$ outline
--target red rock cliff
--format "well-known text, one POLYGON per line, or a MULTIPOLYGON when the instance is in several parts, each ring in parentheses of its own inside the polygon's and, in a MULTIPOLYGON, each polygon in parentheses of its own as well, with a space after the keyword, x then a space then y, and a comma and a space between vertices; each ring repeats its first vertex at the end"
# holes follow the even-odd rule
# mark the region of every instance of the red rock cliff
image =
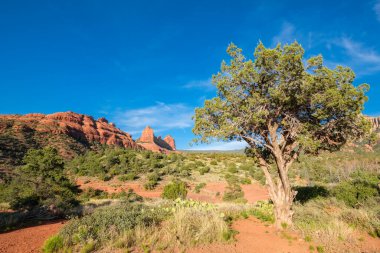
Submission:
POLYGON ((141 137, 135 141, 146 149, 151 150, 157 152, 167 153, 176 150, 175 143, 174 139, 169 135, 162 139, 160 136, 156 137, 153 130, 150 126, 147 126, 143 131, 141 137))
POLYGON ((71 156, 75 153, 80 153, 89 148, 94 144, 103 144, 135 149, 143 149, 140 145, 136 144, 131 135, 117 128, 114 124, 110 124, 104 117, 96 120, 89 116, 72 112, 59 112, 47 115, 42 114, 10 115, 0 115, 0 135, 9 135, 16 139, 12 142, 4 144, 0 149, 4 153, 10 151, 16 144, 15 142, 17 138, 18 145, 23 152, 30 148, 39 148, 48 145, 57 147, 62 155, 67 156, 71 156))

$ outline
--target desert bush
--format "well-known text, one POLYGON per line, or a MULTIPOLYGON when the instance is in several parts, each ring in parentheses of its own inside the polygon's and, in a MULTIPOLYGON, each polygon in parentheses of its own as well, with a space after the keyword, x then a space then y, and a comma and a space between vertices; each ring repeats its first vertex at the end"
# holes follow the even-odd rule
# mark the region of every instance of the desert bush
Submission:
POLYGON ((202 167, 199 169, 200 175, 203 175, 209 172, 210 172, 210 168, 208 167, 202 167))
POLYGON ((79 219, 77 218, 72 219, 60 232, 59 236, 63 238, 65 247, 70 247, 79 246, 79 248, 83 247, 92 241, 96 247, 102 247, 117 238, 122 236, 126 231, 132 230, 137 226, 144 226, 148 227, 157 225, 165 218, 166 213, 157 209, 158 210, 149 209, 142 205, 120 204, 121 205, 98 208, 91 214, 79 219))
POLYGON ((211 163, 209 164, 214 166, 218 164, 217 161, 213 160, 210 162, 211 163))
POLYGON ((124 175, 119 176, 118 179, 121 181, 132 181, 136 179, 137 177, 136 173, 132 172, 129 172, 131 173, 128 173, 124 175))
POLYGON ((206 244, 218 241, 230 240, 232 236, 226 236, 230 234, 230 229, 220 213, 216 211, 210 211, 191 208, 185 208, 177 211, 173 214, 173 218, 169 220, 166 226, 168 246, 172 247, 175 246, 182 248, 198 245, 206 244))
POLYGON ((153 173, 148 174, 147 178, 147 182, 144 184, 144 188, 148 190, 152 190, 157 186, 158 182, 158 181, 160 178, 160 177, 157 172, 153 172, 153 173))
POLYGON ((379 179, 378 176, 361 171, 357 171, 352 175, 350 180, 341 182, 333 188, 332 192, 334 196, 338 199, 344 201, 348 205, 352 207, 356 207, 359 205, 363 205, 367 200, 375 198, 379 200, 380 194, 380 190, 378 186, 379 179))
POLYGON ((187 195, 187 184, 181 181, 175 181, 165 186, 163 190, 162 197, 166 199, 170 199, 174 200, 178 198, 184 199, 187 195))
POLYGON ((227 186, 223 196, 223 201, 238 203, 244 203, 248 201, 245 199, 244 198, 244 193, 239 185, 231 185, 227 186))
POLYGON ((240 181, 241 184, 245 184, 246 185, 251 184, 251 180, 249 178, 245 177, 246 178, 242 178, 240 181))
POLYGON ((275 219, 274 217, 273 204, 272 204, 267 201, 257 201, 255 205, 250 211, 249 209, 249 214, 251 214, 255 216, 257 218, 265 222, 274 223, 275 219))
POLYGON ((8 186, 7 184, 10 203, 11 208, 15 210, 31 210, 40 207, 48 207, 57 215, 63 214, 73 207, 78 204, 76 198, 77 190, 64 173, 64 162, 55 149, 48 147, 40 150, 29 150, 23 160, 25 165, 16 170, 16 175, 8 186))
POLYGON ((206 183, 200 183, 197 185, 196 186, 194 190, 196 193, 200 193, 201 189, 205 187, 206 185, 206 183))
POLYGON ((59 252, 62 248, 63 250, 64 244, 63 239, 61 236, 57 235, 52 237, 51 237, 45 241, 42 249, 44 253, 54 253, 59 252))
POLYGON ((227 168, 227 170, 229 173, 233 173, 234 174, 238 172, 238 170, 235 164, 229 164, 227 168))

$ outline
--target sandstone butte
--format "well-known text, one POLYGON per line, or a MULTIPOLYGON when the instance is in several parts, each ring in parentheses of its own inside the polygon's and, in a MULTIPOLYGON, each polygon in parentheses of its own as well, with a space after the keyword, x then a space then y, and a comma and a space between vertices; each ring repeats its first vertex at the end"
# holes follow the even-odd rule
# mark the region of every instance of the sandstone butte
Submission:
POLYGON ((147 126, 143 131, 141 137, 135 141, 137 143, 146 149, 151 150, 157 152, 167 153, 176 151, 175 140, 169 135, 162 139, 161 136, 155 137, 153 129, 149 126, 147 126))
MULTIPOLYGON (((0 115, 0 135, 17 137, 20 136, 35 136, 27 140, 22 141, 26 146, 36 148, 51 145, 58 147, 61 154, 68 157, 72 156, 75 152, 69 148, 75 145, 86 149, 97 143, 100 144, 130 148, 138 150, 148 149, 153 151, 167 153, 175 150, 175 141, 171 136, 167 136, 163 139, 154 136, 153 130, 149 127, 144 130, 141 138, 141 142, 137 143, 133 140, 131 135, 119 129, 113 123, 109 123, 106 118, 100 118, 96 120, 92 117, 87 115, 71 112, 59 112, 51 114, 46 114, 34 113, 22 115, 0 115), (68 136, 70 140, 70 145, 64 145, 65 140, 58 136, 68 136), (25 144, 35 141, 39 144, 31 146, 25 144), (64 149, 59 147, 64 146, 64 149)), ((9 141, 8 146, 15 146, 14 141, 9 141)), ((10 148, 3 145, 5 150, 10 148)))

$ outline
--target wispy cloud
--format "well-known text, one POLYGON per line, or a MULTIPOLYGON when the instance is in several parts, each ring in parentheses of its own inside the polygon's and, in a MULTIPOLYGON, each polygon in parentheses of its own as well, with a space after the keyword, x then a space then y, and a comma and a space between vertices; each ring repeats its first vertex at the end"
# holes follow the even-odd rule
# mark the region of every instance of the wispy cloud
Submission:
POLYGON ((373 8, 373 10, 374 10, 378 21, 380 21, 380 0, 378 0, 375 4, 373 8))
POLYGON ((340 65, 347 65, 355 69, 358 75, 365 75, 374 73, 380 71, 380 53, 362 43, 355 41, 350 38, 346 37, 342 37, 337 39, 332 40, 334 45, 343 49, 346 56, 345 63, 340 65))
POLYGON ((214 85, 213 87, 212 82, 211 78, 210 78, 206 80, 194 80, 189 82, 182 86, 185 88, 192 89, 192 88, 205 89, 214 89, 214 85))
POLYGON ((229 142, 215 142, 215 143, 199 145, 191 147, 189 150, 237 150, 244 149, 247 145, 248 144, 243 141, 241 142, 239 141, 233 141, 229 142))
POLYGON ((344 49, 345 49, 347 54, 349 55, 355 60, 359 61, 363 63, 367 63, 380 64, 380 54, 369 48, 364 47, 364 45, 360 43, 354 41, 348 38, 344 37, 340 39, 341 45, 344 49))
POLYGON ((282 25, 280 32, 272 38, 272 45, 276 45, 278 43, 283 43, 281 44, 289 43, 293 42, 296 38, 296 33, 295 35, 296 30, 294 25, 290 23, 285 21, 282 25))
POLYGON ((112 119, 117 125, 119 127, 128 132, 132 134, 140 133, 147 125, 151 126, 157 132, 173 129, 179 129, 188 128, 193 125, 192 116, 194 112, 194 108, 188 106, 184 104, 179 103, 175 104, 166 104, 161 102, 157 102, 156 104, 151 106, 142 108, 127 110, 121 110, 115 113, 112 119))

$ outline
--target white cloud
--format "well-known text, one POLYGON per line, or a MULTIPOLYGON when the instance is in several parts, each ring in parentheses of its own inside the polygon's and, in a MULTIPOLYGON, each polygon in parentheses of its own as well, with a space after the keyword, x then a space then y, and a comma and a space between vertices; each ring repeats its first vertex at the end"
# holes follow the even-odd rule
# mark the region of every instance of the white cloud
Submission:
POLYGON ((358 75, 365 75, 374 73, 380 71, 380 53, 369 47, 367 47, 362 43, 353 40, 347 37, 340 37, 342 38, 335 39, 330 41, 332 44, 343 49, 346 56, 344 63, 339 64, 339 62, 329 61, 327 58, 326 62, 334 63, 334 65, 343 65, 352 67, 358 75))
POLYGON ((229 142, 217 142, 209 144, 207 144, 197 145, 187 150, 225 150, 237 150, 244 149, 247 145, 248 144, 243 141, 241 142, 239 141, 233 141, 229 142))
POLYGON ((272 40, 272 44, 275 45, 278 43, 284 44, 288 43, 292 43, 296 38, 295 31, 295 26, 292 24, 288 22, 284 22, 282 25, 282 27, 280 33, 273 37, 272 40))
POLYGON ((151 106, 142 108, 120 111, 116 112, 112 120, 121 128, 127 132, 133 134, 139 133, 148 125, 150 126, 157 132, 173 129, 180 129, 192 127, 193 123, 192 118, 193 113, 194 115, 194 108, 185 105, 180 103, 176 104, 166 104, 161 102, 157 102, 156 104, 151 106))
POLYGON ((345 37, 342 37, 340 41, 341 46, 345 49, 347 54, 351 56, 354 60, 357 60, 361 62, 367 63, 380 64, 380 54, 379 54, 373 50, 368 48, 365 48, 362 44, 345 37))
POLYGON ((204 80, 197 80, 191 81, 182 86, 185 88, 191 89, 191 88, 208 89, 212 89, 215 87, 212 84, 211 77, 210 79, 204 80))
POLYGON ((373 8, 373 10, 374 10, 378 21, 380 21, 380 0, 378 0, 375 4, 373 8))

